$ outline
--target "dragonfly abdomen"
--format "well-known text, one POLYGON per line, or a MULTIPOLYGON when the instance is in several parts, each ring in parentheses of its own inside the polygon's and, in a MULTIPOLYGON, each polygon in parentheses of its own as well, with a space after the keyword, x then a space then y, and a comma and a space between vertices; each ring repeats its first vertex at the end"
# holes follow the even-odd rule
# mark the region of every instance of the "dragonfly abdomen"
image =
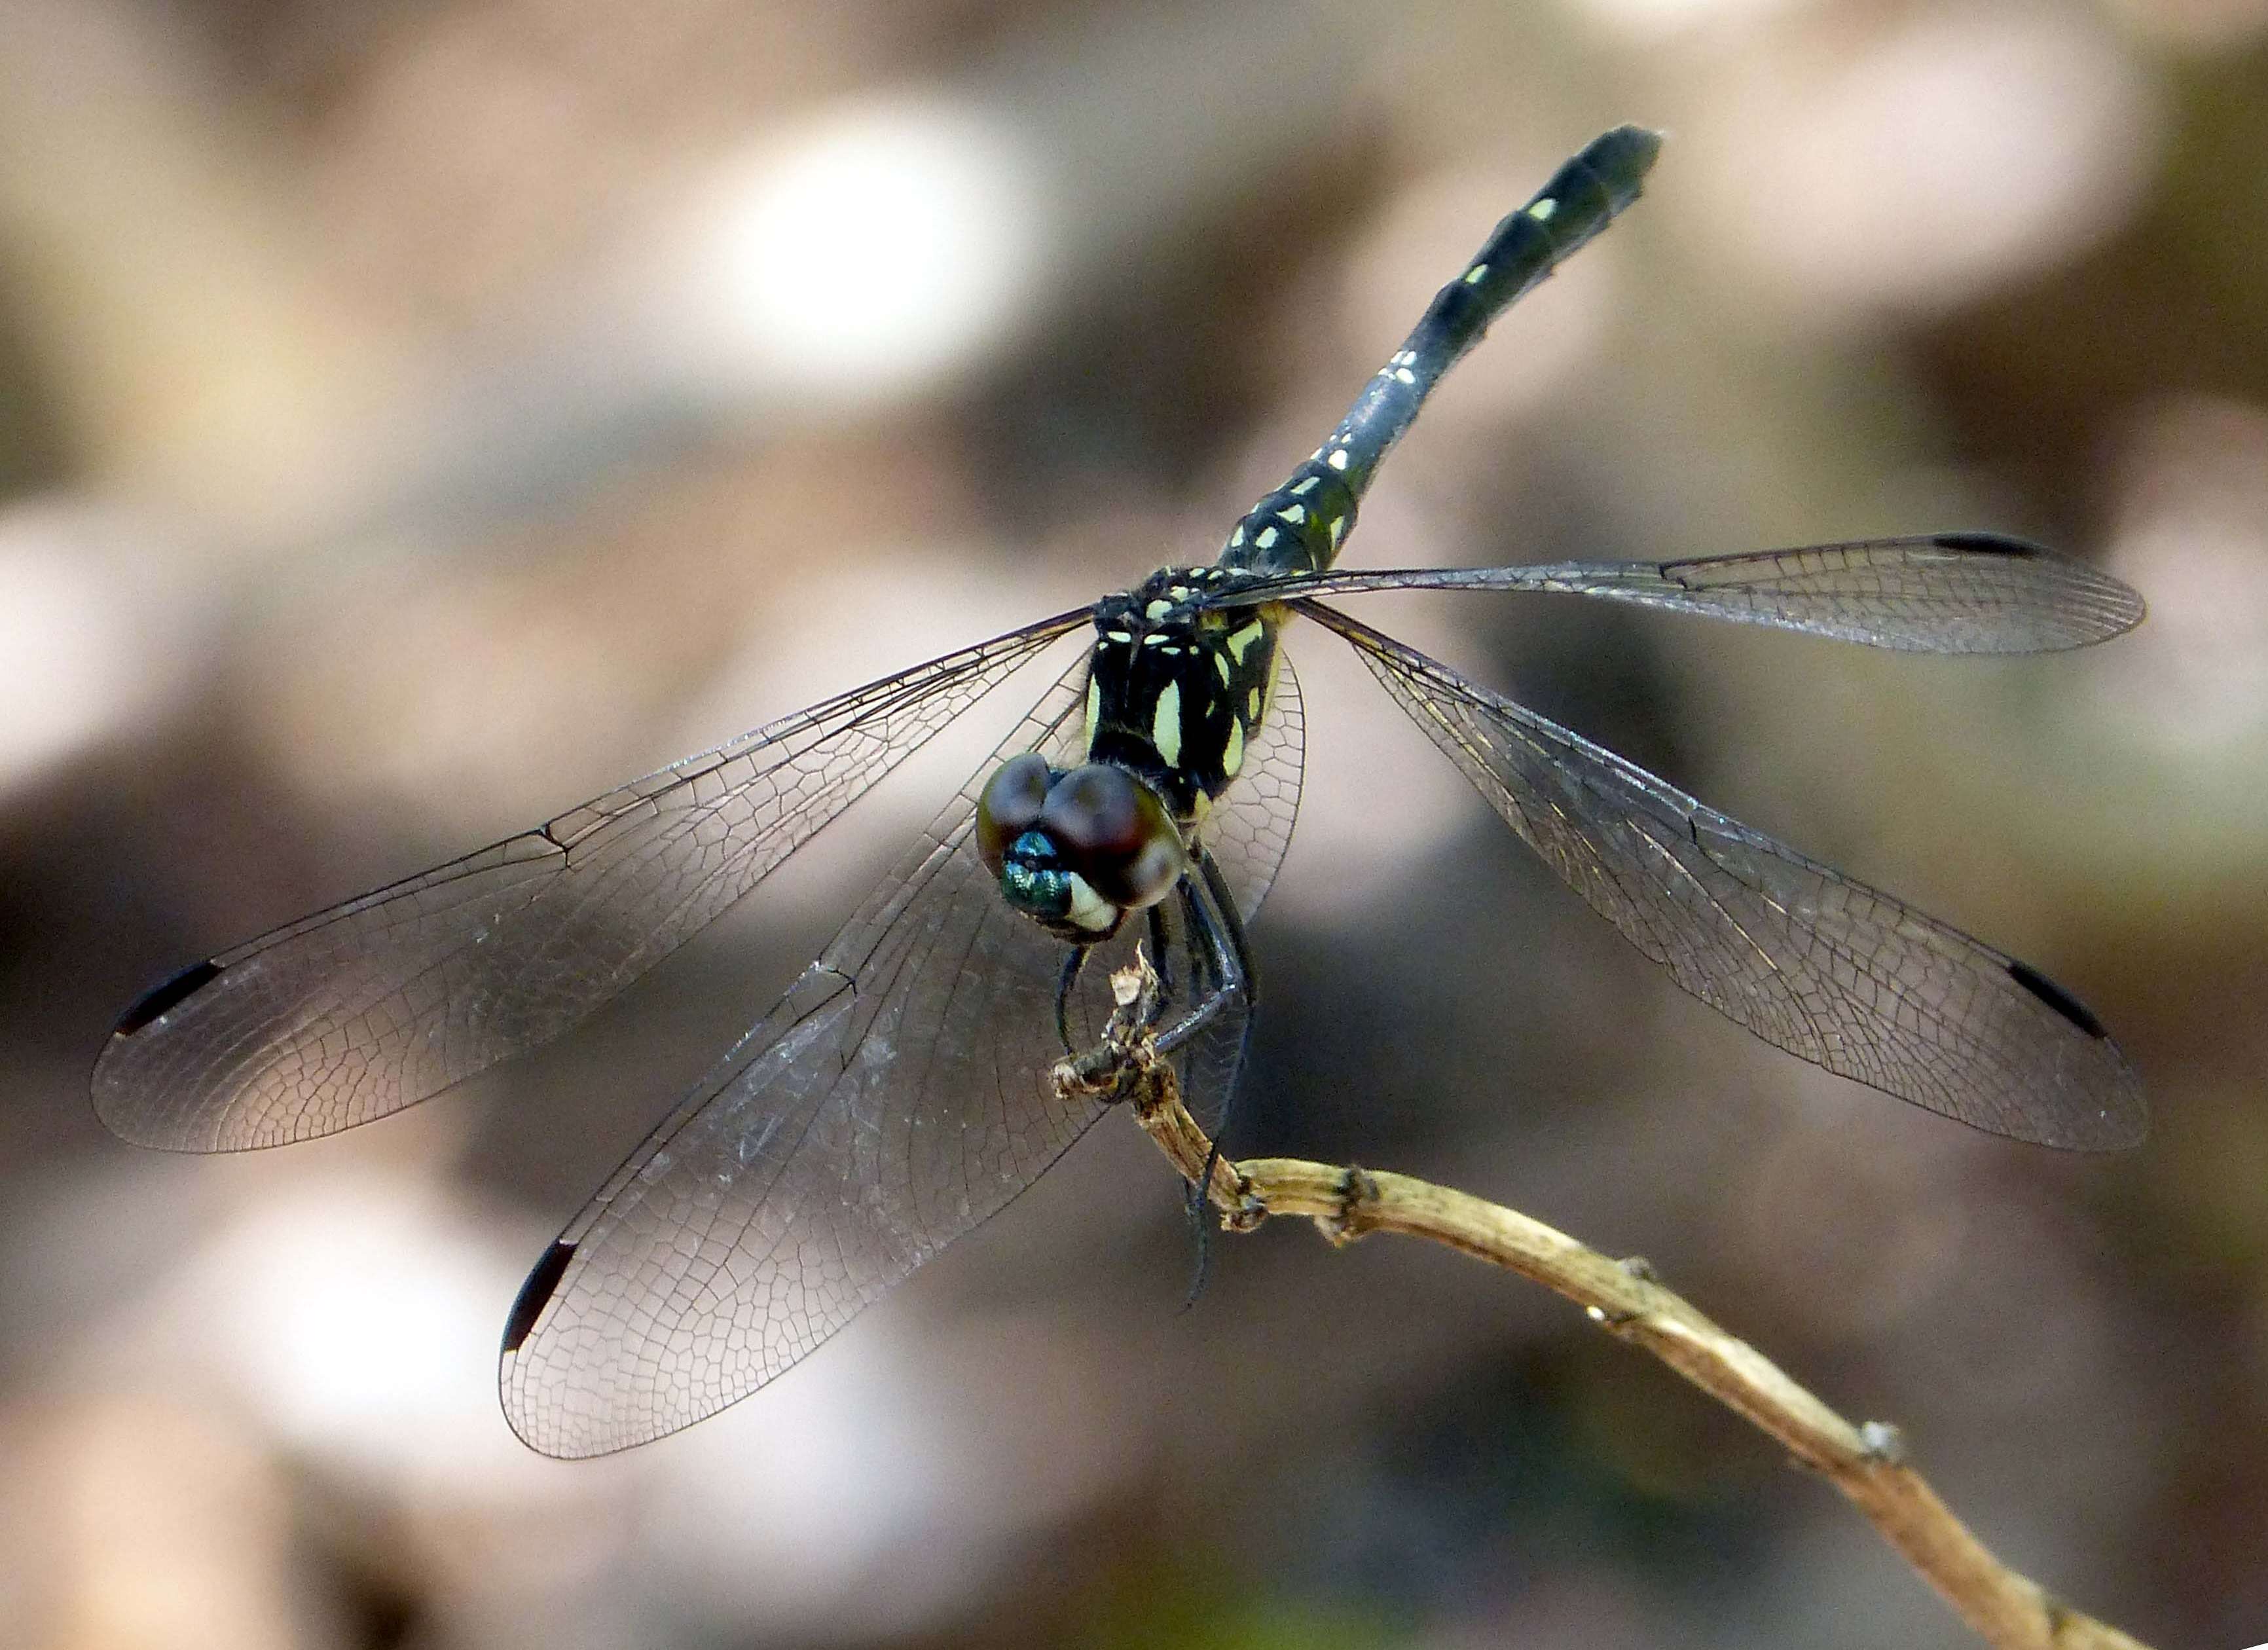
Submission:
POLYGON ((1347 534, 1354 525, 1359 497, 1345 472, 1351 459, 1344 448, 1326 447, 1299 465, 1283 485, 1261 499, 1233 527, 1219 560, 1222 567, 1270 573, 1320 572, 1331 568, 1347 534))
POLYGON ((1439 290, 1415 328, 1376 373, 1326 442, 1236 524, 1219 558, 1222 566, 1269 573, 1322 572, 1331 568, 1354 523, 1359 503, 1386 453, 1404 433, 1435 384, 1482 336, 1489 324, 1634 202, 1661 144, 1659 134, 1627 125, 1606 133, 1565 163, 1527 204, 1501 220, 1461 274, 1439 290))
POLYGON ((1660 148, 1660 134, 1625 125, 1603 135, 1566 162, 1528 203, 1501 220, 1461 274, 1440 288, 1413 330, 1372 379, 1314 458, 1342 474, 1353 498, 1359 499, 1388 451, 1401 438, 1439 379, 1479 341, 1490 324, 1633 203, 1660 148))

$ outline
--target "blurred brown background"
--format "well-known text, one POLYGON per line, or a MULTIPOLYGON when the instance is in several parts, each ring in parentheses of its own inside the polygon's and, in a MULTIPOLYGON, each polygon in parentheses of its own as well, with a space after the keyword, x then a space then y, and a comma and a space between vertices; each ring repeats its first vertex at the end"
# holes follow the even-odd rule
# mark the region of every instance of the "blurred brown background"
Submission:
POLYGON ((492 837, 817 696, 1217 548, 1224 526, 1310 446, 1488 226, 1597 129, 1631 118, 1674 134, 1643 205, 1505 323, 1440 395, 1373 497, 1351 565, 1652 556, 1964 526, 2030 533, 2114 569, 2153 602, 2141 633, 2080 656, 1923 660, 1536 599, 1377 599, 1363 612, 1757 824, 2033 960, 2097 1008, 2145 1073, 2158 1121, 2141 1152, 2083 1161, 1981 1138, 1778 1056, 1677 994, 1553 882, 1323 637, 1300 636, 1312 741, 1301 830, 1257 939, 1268 990, 1248 1141, 1427 1173, 1635 1253, 1849 1413, 1904 1424, 1918 1460, 1996 1550, 2082 1605, 2165 1646, 2268 1639, 2268 6, 2260 0, 1230 0, 1106 7, 995 0, 0 0, 0 1644, 40 1646, 1959 1646, 1964 1633, 1835 1497, 1665 1374, 1528 1287, 1410 1245, 1331 1252, 1292 1227, 1217 1244, 1211 1288, 1181 1313, 1193 1251, 1164 1164, 1115 1117, 1032 1193, 753 1403, 652 1448, 570 1467, 522 1451, 494 1405, 495 1337, 519 1277, 562 1219, 807 955, 926 801, 909 784, 571 1044, 358 1135, 242 1160, 166 1160, 112 1142, 89 1114, 84 1074, 116 1009, 171 967, 492 837))

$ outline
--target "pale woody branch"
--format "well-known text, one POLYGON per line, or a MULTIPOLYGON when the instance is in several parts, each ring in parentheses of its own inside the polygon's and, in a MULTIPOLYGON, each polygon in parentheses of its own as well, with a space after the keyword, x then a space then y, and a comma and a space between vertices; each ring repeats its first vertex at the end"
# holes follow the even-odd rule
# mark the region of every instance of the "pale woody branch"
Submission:
POLYGON ((2068 1607, 1996 1559, 1904 1460, 1896 1428, 1874 1422, 1854 1427, 1759 1353, 1658 1282, 1644 1261, 1615 1261, 1547 1226, 1504 1207, 1406 1175, 1287 1159, 1223 1160, 1183 1106, 1170 1062, 1158 1055, 1146 1030, 1156 983, 1145 959, 1111 978, 1119 1009, 1095 1049, 1059 1066, 1056 1080, 1065 1088, 1129 1100, 1144 1128, 1191 1185, 1211 1170, 1210 1198, 1230 1230, 1248 1230, 1270 1216, 1307 1216, 1336 1244, 1381 1230, 1428 1239, 1528 1277, 1580 1305, 1609 1332, 1642 1347, 1778 1441, 1801 1463, 1824 1475, 1987 1642, 2004 1650, 2144 1650, 2135 1639, 2068 1607))

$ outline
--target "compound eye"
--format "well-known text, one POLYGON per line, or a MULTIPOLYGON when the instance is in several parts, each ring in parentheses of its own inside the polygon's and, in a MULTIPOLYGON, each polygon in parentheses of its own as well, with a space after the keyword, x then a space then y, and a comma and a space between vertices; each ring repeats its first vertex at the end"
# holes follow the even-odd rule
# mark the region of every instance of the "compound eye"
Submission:
POLYGON ((990 777, 981 793, 976 817, 976 833, 980 858, 996 878, 1001 873, 1008 847, 1040 820, 1053 776, 1043 755, 1032 751, 1006 761, 990 777))
POLYGON ((1186 868, 1186 854, 1179 830, 1156 793, 1122 768, 1099 762, 1082 767, 1059 780, 1049 793, 1041 814, 1040 825, 1059 846, 1066 866, 1079 873, 1100 897, 1127 910, 1152 905, 1168 894, 1186 868))

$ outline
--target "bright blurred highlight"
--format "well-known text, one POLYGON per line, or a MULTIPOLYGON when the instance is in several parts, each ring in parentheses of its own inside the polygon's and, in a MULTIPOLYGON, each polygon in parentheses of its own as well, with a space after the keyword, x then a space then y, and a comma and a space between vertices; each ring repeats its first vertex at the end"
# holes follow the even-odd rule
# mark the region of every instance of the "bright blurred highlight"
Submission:
POLYGON ((2119 661, 2118 677, 2132 709, 2153 718, 2157 739, 2226 761, 2229 741, 2268 742, 2268 408, 2228 401, 2186 399, 2155 405, 2137 424, 2120 462, 2118 519, 2109 560, 2110 569, 2149 594, 2148 630, 2119 661))
POLYGON ((858 405, 923 392, 951 379, 998 344, 1036 295, 1049 266, 1034 167, 1012 131, 976 105, 940 93, 909 93, 833 107, 725 166, 694 195, 682 287, 667 306, 684 305, 685 342, 704 356, 699 368, 747 393, 828 406, 858 405))

